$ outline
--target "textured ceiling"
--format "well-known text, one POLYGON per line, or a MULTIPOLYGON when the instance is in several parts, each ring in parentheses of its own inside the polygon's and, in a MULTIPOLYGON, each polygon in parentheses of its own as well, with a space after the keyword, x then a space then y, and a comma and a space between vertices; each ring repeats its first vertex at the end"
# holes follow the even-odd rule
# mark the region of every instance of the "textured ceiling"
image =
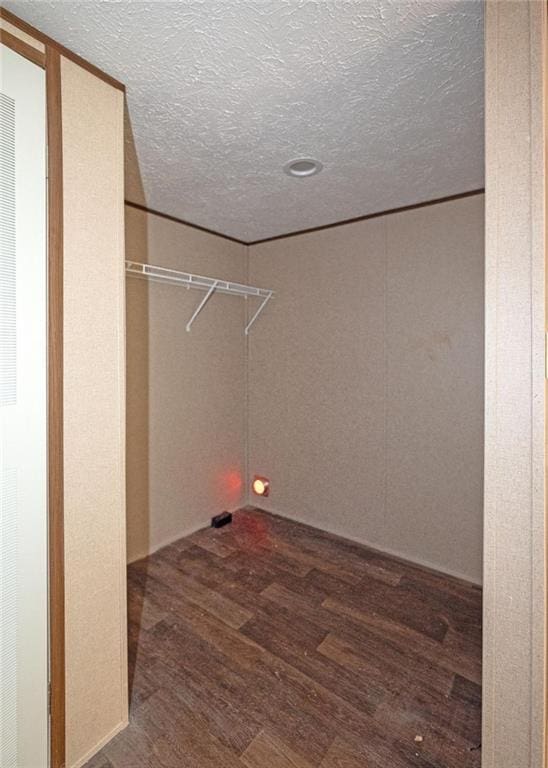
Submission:
POLYGON ((479 188, 483 185, 483 3, 478 0, 183 0, 177 2, 18 0, 4 2, 4 6, 126 84, 129 116, 140 172, 130 163, 127 196, 150 207, 243 240, 250 241, 479 188), (325 166, 321 174, 307 179, 293 179, 281 172, 286 161, 299 156, 317 157, 325 166))

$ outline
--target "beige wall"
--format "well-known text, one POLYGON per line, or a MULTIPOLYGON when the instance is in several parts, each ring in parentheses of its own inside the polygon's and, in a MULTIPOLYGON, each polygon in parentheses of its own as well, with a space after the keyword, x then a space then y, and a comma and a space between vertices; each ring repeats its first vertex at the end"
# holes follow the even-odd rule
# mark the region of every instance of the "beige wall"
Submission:
POLYGON ((270 477, 272 493, 260 506, 473 581, 481 581, 482 534, 483 380, 483 196, 477 196, 250 247, 249 282, 277 290, 275 298, 249 337, 249 471, 270 477))
POLYGON ((126 644, 124 434, 125 430, 123 148, 123 94, 68 60, 62 59, 62 117, 64 208, 64 419, 66 634, 66 687, 67 766, 79 765, 127 721, 127 675, 126 644))
MULTIPOLYGON (((175 539, 207 525, 212 515, 241 506, 244 499, 245 455, 245 300, 235 296, 214 295, 187 334, 185 326, 204 294, 196 290, 128 277, 127 282, 127 451, 128 558, 131 562, 175 539)), ((244 283, 246 274, 246 247, 127 206, 126 211, 127 259, 244 283)))
POLYGON ((486 364, 484 650, 482 768, 545 768, 546 669, 545 665, 546 601, 545 538, 545 375, 544 371, 545 291, 545 137, 546 2, 488 2, 486 6, 486 364))

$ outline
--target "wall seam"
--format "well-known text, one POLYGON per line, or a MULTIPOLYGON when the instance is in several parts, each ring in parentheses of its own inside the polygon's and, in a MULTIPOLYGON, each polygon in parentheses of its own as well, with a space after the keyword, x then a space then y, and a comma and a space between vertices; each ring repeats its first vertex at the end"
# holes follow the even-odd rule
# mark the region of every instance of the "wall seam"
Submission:
POLYGON ((388 459, 387 455, 388 449, 387 420, 388 404, 387 406, 388 390, 388 360, 387 337, 387 312, 388 290, 388 217, 384 217, 383 238, 384 247, 383 254, 383 362, 383 514, 386 518, 388 507, 388 459))
POLYGON ((530 732, 532 765, 545 765, 545 733, 543 727, 545 712, 545 693, 546 661, 545 628, 546 602, 544 588, 545 577, 544 544, 545 531, 544 522, 544 503, 540 504, 536 490, 538 486, 544 487, 545 477, 545 415, 544 406, 545 384, 544 336, 545 328, 545 260, 543 256, 545 240, 545 141, 546 134, 544 118, 545 96, 544 66, 540 72, 535 65, 536 57, 542 57, 543 66, 546 62, 546 2, 537 6, 529 6, 530 60, 529 108, 532 134, 542 136, 542 143, 531 141, 529 145, 531 174, 530 203, 531 273, 530 289, 531 317, 531 443, 532 470, 531 475, 531 543, 530 597, 531 645, 531 719, 530 732), (537 594, 543 595, 542 619, 538 619, 537 594), (542 233, 536 225, 536 215, 542 220, 542 233), (533 98, 533 93, 542 93, 541 102, 533 98), (542 664, 542 675, 537 675, 538 664, 542 664), (543 301, 537 300, 536 285, 543 301), (535 530, 539 524, 541 536, 535 530), (536 712, 542 708, 540 716, 536 712))
MULTIPOLYGON (((499 94, 498 90, 499 76, 499 39, 500 35, 499 24, 499 9, 496 3, 490 6, 494 9, 496 37, 495 62, 496 93, 494 109, 495 113, 495 127, 496 135, 495 150, 497 163, 496 168, 495 186, 496 202, 495 241, 497 245, 500 241, 499 196, 498 176, 499 154, 499 123, 498 119, 499 107, 499 94)), ((494 400, 495 422, 494 427, 496 440, 497 419, 499 403, 498 380, 498 351, 499 347, 498 336, 498 262, 494 262, 493 277, 495 282, 494 309, 494 320, 495 332, 494 347, 495 353, 494 366, 494 400)), ((496 691, 495 677, 493 671, 491 660, 488 668, 491 674, 490 689, 492 708, 492 720, 490 724, 490 752, 487 757, 494 762, 495 748, 495 733, 498 720, 498 705, 496 691)), ((493 578, 492 627, 496 627, 498 602, 497 589, 497 581, 493 578)), ((494 536, 491 567, 493 575, 496 573, 497 551, 497 539, 498 531, 495 529, 494 536)), ((497 658, 497 640, 496 633, 492 631, 492 642, 491 651, 493 658, 497 658)), ((494 495, 494 511, 496 516, 498 509, 498 497, 494 495)), ((482 720, 485 716, 484 707, 482 699, 482 720)), ((494 463, 496 469, 498 462, 496 453, 494 463)), ((486 202, 487 200, 487 178, 486 180, 486 202)), ((481 639, 485 645, 485 634, 481 639)), ((484 533, 484 554, 485 552, 485 531, 484 533)), ((484 442, 486 437, 484 428, 484 442)))
POLYGON ((489 547, 487 532, 487 519, 490 514, 496 514, 498 500, 491 489, 491 471, 496 474, 496 456, 488 455, 489 438, 496 440, 496 412, 498 408, 498 382, 497 303, 498 299, 497 280, 497 262, 491 260, 499 239, 497 166, 498 162, 498 70, 499 28, 498 5, 489 1, 486 6, 485 92, 486 96, 485 113, 485 193, 485 253, 484 257, 485 299, 484 314, 485 322, 484 359, 484 444, 483 581, 485 592, 490 587, 492 591, 492 599, 483 603, 483 623, 482 686, 484 693, 482 704, 482 761, 486 767, 494 765, 495 744, 494 735, 498 714, 496 690, 492 659, 497 657, 497 639, 493 629, 497 620, 497 582, 492 576, 496 570, 497 531, 493 530, 493 539, 489 547), (489 72, 495 85, 492 95, 492 106, 487 98, 490 83, 489 72), (492 50, 489 50, 487 34, 491 20, 492 50), (492 406, 494 417, 489 413, 487 407, 490 392, 492 392, 492 406), (491 175, 487 180, 487 168, 491 159, 491 152, 496 160, 491 163, 491 175), (493 337, 491 347, 487 342, 490 332, 493 337), (489 365, 493 371, 493 380, 489 379, 489 365), (491 199, 494 216, 491 224, 491 199), (491 132, 495 134, 494 141, 490 141, 491 132), (488 278, 490 270, 492 276, 491 283, 488 278), (495 247, 489 248, 493 241, 495 247))
MULTIPOLYGON (((250 423, 249 396, 249 343, 250 345, 249 335, 245 335, 245 342, 244 365, 244 482, 245 484, 243 496, 244 506, 250 503, 249 489, 250 485, 250 452, 249 448, 250 442, 250 431, 249 427, 250 423)), ((250 254, 251 246, 245 245, 245 275, 246 283, 250 285, 250 254)), ((246 326, 249 319, 249 301, 245 301, 245 318, 246 326)))
MULTIPOLYGON (((535 582, 535 533, 534 529, 535 483, 534 461, 535 455, 534 402, 535 390, 534 295, 534 259, 535 255, 534 242, 535 237, 534 228, 534 179, 533 156, 536 148, 534 141, 529 141, 529 150, 530 178, 529 185, 529 231, 530 247, 529 300, 531 308, 530 325, 530 379, 531 395, 529 420, 531 425, 529 438, 531 458, 530 489, 530 545, 529 556, 530 560, 529 611, 530 645, 531 649, 530 664, 530 682, 531 688, 529 700, 529 760, 532 766, 539 764, 537 759, 533 764, 535 719, 534 714, 535 682, 534 666, 535 660, 535 619, 534 612, 535 598, 534 594, 535 582)), ((532 102, 535 39, 530 5, 528 9, 529 23, 529 80, 528 85, 529 117, 532 134, 534 129, 534 110, 532 102)))

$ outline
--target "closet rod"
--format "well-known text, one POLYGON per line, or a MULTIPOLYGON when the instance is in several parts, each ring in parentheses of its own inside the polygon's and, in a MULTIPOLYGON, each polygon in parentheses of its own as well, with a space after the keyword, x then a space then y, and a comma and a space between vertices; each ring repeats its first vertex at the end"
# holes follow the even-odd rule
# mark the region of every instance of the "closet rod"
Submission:
POLYGON ((250 329, 275 293, 271 290, 222 280, 138 262, 126 261, 126 272, 133 276, 182 285, 187 288, 194 288, 207 291, 206 295, 199 304, 186 326, 186 330, 189 332, 193 323, 213 294, 217 292, 242 296, 247 299, 249 297, 259 297, 263 300, 243 331, 247 336, 250 329))

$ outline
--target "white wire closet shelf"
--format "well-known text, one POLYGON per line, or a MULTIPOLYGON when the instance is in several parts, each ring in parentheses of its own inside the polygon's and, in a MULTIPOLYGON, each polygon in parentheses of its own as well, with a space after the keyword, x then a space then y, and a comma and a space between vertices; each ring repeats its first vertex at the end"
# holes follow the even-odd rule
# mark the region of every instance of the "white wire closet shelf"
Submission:
POLYGON ((206 291, 206 294, 195 310, 192 316, 186 325, 186 331, 190 332, 192 325, 212 295, 216 292, 241 296, 245 298, 254 297, 262 299, 261 303, 247 324, 244 330, 245 335, 248 335, 250 329, 274 294, 274 291, 256 287, 198 275, 138 262, 126 261, 126 272, 131 275, 156 281, 168 282, 185 286, 187 289, 192 288, 206 291))

